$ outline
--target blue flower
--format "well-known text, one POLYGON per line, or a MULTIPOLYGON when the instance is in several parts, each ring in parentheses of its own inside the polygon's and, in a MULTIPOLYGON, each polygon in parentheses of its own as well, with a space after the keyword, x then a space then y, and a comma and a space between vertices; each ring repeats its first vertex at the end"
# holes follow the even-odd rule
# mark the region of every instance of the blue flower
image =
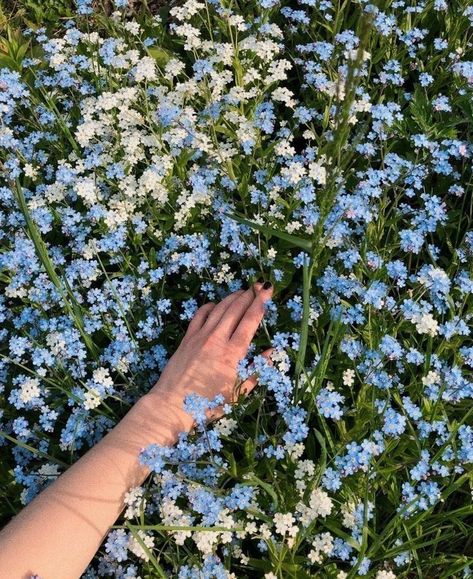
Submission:
POLYGON ((383 421, 384 423, 382 429, 385 434, 395 437, 399 437, 405 430, 407 421, 405 417, 391 408, 388 408, 384 414, 383 421))
POLYGON ((343 404, 345 397, 336 391, 328 388, 323 388, 316 397, 317 407, 320 413, 327 418, 332 418, 335 420, 340 420, 343 415, 343 411, 339 404, 343 404))
POLYGON ((128 556, 128 547, 129 539, 127 534, 124 529, 112 530, 108 535, 105 544, 105 549, 109 557, 118 562, 127 560, 128 556))
POLYGON ((222 394, 218 395, 212 400, 192 392, 185 397, 183 406, 185 411, 192 416, 199 426, 203 426, 207 420, 207 416, 206 414, 207 410, 212 410, 224 403, 224 398, 222 394))

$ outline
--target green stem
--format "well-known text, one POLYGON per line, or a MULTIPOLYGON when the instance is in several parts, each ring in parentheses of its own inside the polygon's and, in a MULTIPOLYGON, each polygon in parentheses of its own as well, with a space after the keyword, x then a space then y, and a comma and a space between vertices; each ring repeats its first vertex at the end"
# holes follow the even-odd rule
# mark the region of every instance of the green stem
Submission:
POLYGON ((43 265, 51 281, 60 294, 63 302, 82 338, 88 350, 95 359, 98 357, 98 351, 90 336, 86 333, 80 307, 69 285, 64 280, 64 284, 56 272, 55 267, 48 253, 46 245, 39 230, 33 220, 26 202, 21 184, 16 180, 16 188, 12 183, 12 189, 16 194, 19 207, 25 219, 27 230, 33 242, 39 259, 43 265))

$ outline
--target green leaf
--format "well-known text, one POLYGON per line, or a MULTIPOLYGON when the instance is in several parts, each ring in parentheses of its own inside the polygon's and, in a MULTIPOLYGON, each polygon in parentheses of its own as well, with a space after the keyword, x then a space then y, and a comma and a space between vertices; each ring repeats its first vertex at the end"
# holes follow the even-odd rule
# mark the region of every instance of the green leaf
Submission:
POLYGON ((265 561, 261 559, 254 559, 250 558, 249 563, 250 566, 256 569, 259 569, 263 571, 268 572, 272 570, 272 565, 269 561, 265 561))
POLYGON ((13 191, 15 192, 19 207, 26 221, 26 229, 34 244, 37 255, 50 279, 62 297, 64 304, 81 335, 87 348, 94 357, 97 357, 98 351, 89 334, 86 333, 81 312, 81 308, 68 284, 63 282, 56 272, 54 264, 49 255, 47 247, 42 237, 40 232, 32 218, 24 196, 22 186, 17 179, 16 186, 12 186, 13 191))
POLYGON ((24 442, 17 439, 2 431, 0 431, 0 437, 4 438, 8 440, 18 446, 36 455, 44 458, 63 467, 68 468, 70 465, 52 456, 47 453, 33 447, 24 442))
POLYGON ((154 569, 157 573, 160 578, 166 579, 167 575, 166 574, 151 551, 146 545, 141 537, 137 531, 135 532, 134 528, 131 525, 127 524, 127 527, 133 536, 135 540, 139 543, 141 547, 148 557, 150 562, 154 569))
POLYGON ((360 551, 361 545, 347 533, 340 529, 338 525, 327 519, 324 521, 324 525, 337 536, 342 538, 357 551, 360 551))
POLYGON ((19 66, 15 61, 15 60, 8 55, 6 54, 0 54, 0 68, 8 68, 14 70, 19 70, 19 66))
POLYGON ((281 231, 256 223, 234 214, 225 213, 226 216, 240 223, 248 226, 269 236, 274 236, 284 240, 296 247, 299 247, 308 252, 312 252, 312 243, 310 240, 298 237, 294 235, 281 231))
POLYGON ((153 269, 157 267, 156 251, 155 247, 151 247, 148 258, 149 260, 150 265, 153 269))
POLYGON ((279 504, 277 495, 271 485, 263 481, 254 474, 250 474, 245 478, 245 482, 259 486, 272 498, 275 510, 277 509, 279 504))
POLYGON ((245 442, 244 448, 244 452, 245 456, 248 461, 248 462, 252 462, 254 460, 255 446, 254 442, 252 438, 248 438, 245 442))
MULTIPOLYGON (((282 562, 281 564, 281 568, 290 573, 294 573, 294 574, 299 572, 301 568, 299 564, 288 563, 282 562)), ((299 575, 292 575, 295 576, 299 577, 299 575)))
POLYGON ((238 476, 238 468, 234 455, 230 452, 224 451, 225 456, 229 462, 229 473, 235 478, 239 477, 238 476))
POLYGON ((164 49, 160 47, 149 47, 148 52, 150 56, 154 58, 160 67, 164 67, 168 63, 171 58, 171 54, 164 49))
POLYGON ((215 125, 214 128, 215 132, 224 134, 226 136, 233 139, 234 135, 230 129, 221 125, 215 125))
POLYGON ((314 428, 313 432, 316 438, 320 445, 321 453, 321 457, 318 463, 319 470, 322 474, 325 471, 327 463, 327 452, 325 439, 322 433, 318 430, 314 428))

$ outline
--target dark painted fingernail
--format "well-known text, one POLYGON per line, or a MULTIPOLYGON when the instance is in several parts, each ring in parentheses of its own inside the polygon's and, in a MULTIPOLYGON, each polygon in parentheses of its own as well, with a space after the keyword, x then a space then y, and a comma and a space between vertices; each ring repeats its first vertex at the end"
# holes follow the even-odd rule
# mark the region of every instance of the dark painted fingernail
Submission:
POLYGON ((262 276, 258 278, 257 283, 263 283, 264 279, 262 276))
POLYGON ((266 290, 272 287, 272 283, 270 281, 266 281, 263 285, 263 289, 267 289, 266 290))

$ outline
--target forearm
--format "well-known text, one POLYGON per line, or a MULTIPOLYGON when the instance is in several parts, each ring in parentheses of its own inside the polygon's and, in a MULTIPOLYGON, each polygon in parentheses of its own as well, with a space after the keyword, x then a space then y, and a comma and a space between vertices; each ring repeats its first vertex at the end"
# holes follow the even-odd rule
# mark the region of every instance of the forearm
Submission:
POLYGON ((36 574, 43 579, 63 579, 80 577, 99 547, 109 528, 113 525, 123 508, 123 497, 131 487, 141 484, 150 471, 139 463, 139 451, 149 444, 173 445, 180 431, 188 431, 192 426, 192 418, 184 413, 179 399, 172 400, 157 393, 142 397, 118 425, 94 447, 46 489, 7 526, 0 535, 0 578, 17 579, 36 574))

